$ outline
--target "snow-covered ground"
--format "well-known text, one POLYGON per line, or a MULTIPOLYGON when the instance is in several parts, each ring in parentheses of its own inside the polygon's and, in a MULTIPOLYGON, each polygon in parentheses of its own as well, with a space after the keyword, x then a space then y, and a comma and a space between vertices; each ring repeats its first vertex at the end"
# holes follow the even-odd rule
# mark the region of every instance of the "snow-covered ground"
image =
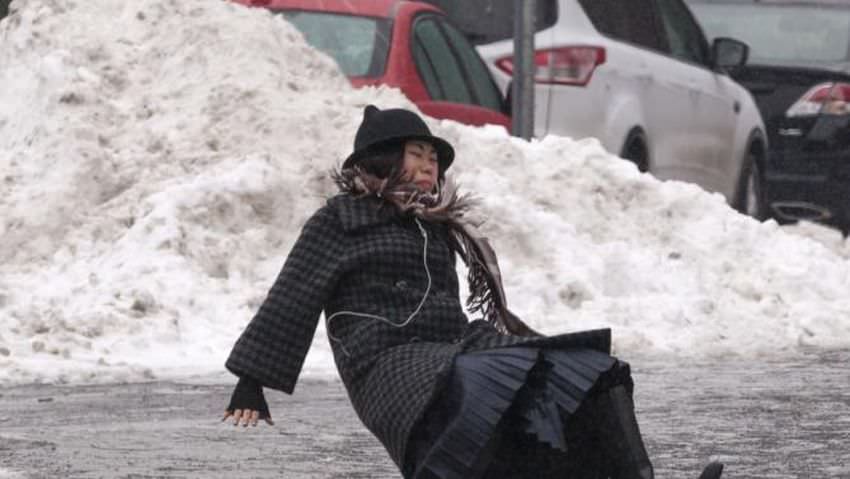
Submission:
MULTIPOLYGON (((364 105, 413 107, 399 92, 387 88, 352 90, 330 60, 306 46, 299 34, 279 17, 216 0, 148 1, 14 0, 12 15, 0 23, 0 282, 0 385, 37 381, 80 382, 220 374, 228 350, 265 295, 305 219, 335 190, 325 173, 349 153, 364 105)), ((812 225, 781 228, 772 222, 760 224, 731 210, 720 197, 683 183, 658 181, 604 151, 595 139, 548 138, 530 143, 512 138, 496 127, 474 128, 447 121, 429 120, 432 130, 456 145, 455 179, 480 195, 488 222, 484 226, 500 256, 511 308, 545 333, 612 326, 617 354, 768 357, 792 355, 807 347, 850 348, 850 247, 836 232, 812 225)), ((314 375, 334 375, 328 344, 321 325, 304 372, 314 375)))

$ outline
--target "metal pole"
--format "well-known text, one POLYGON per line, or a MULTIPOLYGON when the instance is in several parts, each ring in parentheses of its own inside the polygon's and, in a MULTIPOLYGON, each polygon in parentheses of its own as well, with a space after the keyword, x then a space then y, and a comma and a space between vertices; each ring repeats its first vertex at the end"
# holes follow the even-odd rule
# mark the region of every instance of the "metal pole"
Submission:
POLYGON ((534 129, 534 19, 536 0, 515 0, 514 27, 514 43, 512 97, 512 131, 513 135, 529 140, 533 135, 534 129))

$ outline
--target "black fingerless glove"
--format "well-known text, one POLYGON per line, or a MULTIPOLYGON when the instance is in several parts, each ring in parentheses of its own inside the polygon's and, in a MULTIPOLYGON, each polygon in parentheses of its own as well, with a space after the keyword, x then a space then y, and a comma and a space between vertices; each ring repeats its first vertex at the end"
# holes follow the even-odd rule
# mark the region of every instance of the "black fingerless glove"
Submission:
POLYGON ((240 378, 233 392, 230 403, 227 408, 227 411, 232 412, 238 409, 242 410, 247 409, 259 411, 259 419, 269 418, 270 414, 268 406, 264 396, 262 387, 260 383, 251 378, 246 376, 240 378))

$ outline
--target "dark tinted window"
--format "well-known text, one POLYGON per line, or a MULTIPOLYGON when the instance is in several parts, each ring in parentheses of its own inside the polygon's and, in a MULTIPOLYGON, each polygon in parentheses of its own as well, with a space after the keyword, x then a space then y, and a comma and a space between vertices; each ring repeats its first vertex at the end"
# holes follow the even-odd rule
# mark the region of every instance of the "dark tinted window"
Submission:
POLYGON ((300 11, 282 11, 283 16, 300 31, 310 45, 334 58, 346 76, 356 76, 375 77, 383 74, 387 58, 391 23, 387 20, 368 17, 300 11))
POLYGON ((669 51, 673 56, 693 63, 708 64, 708 55, 707 46, 699 27, 695 22, 686 6, 679 0, 657 0, 660 13, 668 41, 669 51))
POLYGON ((440 100, 445 99, 445 94, 442 87, 437 78, 437 73, 432 61, 422 45, 420 41, 414 41, 412 45, 412 53, 414 62, 430 98, 434 100, 440 100))
MULTIPOLYGON (((513 0, 424 0, 444 10, 451 21, 462 31, 473 44, 484 44, 513 38, 515 5, 513 0)), ((539 31, 550 27, 556 23, 558 17, 557 0, 536 0, 535 23, 535 31, 539 31)))
POLYGON ((446 39, 435 21, 431 18, 419 20, 415 23, 413 31, 413 50, 414 60, 426 84, 426 89, 433 100, 451 101, 461 103, 472 103, 472 98, 463 77, 463 72, 446 39))
POLYGON ((580 0, 580 4, 597 30, 601 33, 613 38, 656 50, 663 50, 663 43, 661 39, 660 25, 658 25, 651 0, 580 0))
POLYGON ((437 73, 434 64, 420 41, 415 40, 412 44, 412 53, 414 62, 430 98, 434 100, 444 100, 446 96, 440 83, 437 78, 437 73))
POLYGON ((501 95, 494 83, 487 68, 477 53, 464 36, 456 28, 444 22, 440 22, 452 47, 457 54, 464 69, 475 98, 475 104, 497 111, 501 111, 501 95))

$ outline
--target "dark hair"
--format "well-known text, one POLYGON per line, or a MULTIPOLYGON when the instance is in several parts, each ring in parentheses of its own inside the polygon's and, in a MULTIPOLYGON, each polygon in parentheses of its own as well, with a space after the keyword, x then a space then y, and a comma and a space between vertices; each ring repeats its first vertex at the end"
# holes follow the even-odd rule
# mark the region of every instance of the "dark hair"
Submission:
MULTIPOLYGON (((368 151, 356 162, 356 166, 360 168, 365 172, 380 178, 389 178, 395 180, 399 179, 403 173, 404 146, 407 141, 400 141, 383 144, 368 151)), ((442 183, 445 176, 445 171, 441 163, 438 172, 438 183, 442 183)))
POLYGON ((396 179, 402 175, 404 152, 404 143, 400 142, 394 142, 372 149, 355 164, 365 172, 380 178, 389 178, 396 179))

